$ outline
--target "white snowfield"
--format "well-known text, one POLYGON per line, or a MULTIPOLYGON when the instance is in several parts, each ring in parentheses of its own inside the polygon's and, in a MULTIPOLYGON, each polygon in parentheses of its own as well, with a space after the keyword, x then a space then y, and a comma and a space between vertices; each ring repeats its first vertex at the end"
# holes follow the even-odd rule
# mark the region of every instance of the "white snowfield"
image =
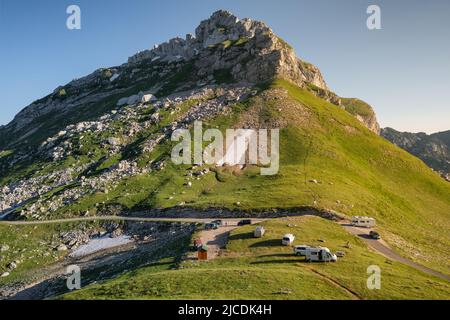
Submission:
POLYGON ((91 239, 88 243, 79 247, 69 254, 70 257, 78 258, 84 256, 106 249, 127 244, 134 241, 128 236, 124 235, 113 238, 112 239, 109 235, 105 235, 105 236, 98 238, 91 239))
POLYGON ((261 174, 266 175, 272 175, 277 173, 279 168, 279 129, 271 129, 271 136, 268 140, 268 129, 262 129, 256 130, 248 129, 237 129, 233 130, 227 130, 226 145, 226 154, 215 163, 220 166, 224 164, 231 165, 231 166, 238 165, 242 166, 246 164, 259 164, 266 165, 270 164, 270 168, 261 168, 261 174), (270 152, 268 152, 269 148, 268 143, 270 144, 270 152))
MULTIPOLYGON (((251 130, 237 130, 235 140, 234 138, 229 146, 227 142, 227 149, 225 154, 223 158, 217 161, 216 165, 222 165, 225 163, 229 165, 235 165, 239 164, 244 165, 246 162, 247 147, 250 154, 249 155, 250 159, 257 159, 257 149, 252 147, 252 145, 248 142, 252 139, 257 139, 255 131, 251 130)), ((256 164, 256 161, 253 162, 256 164)))

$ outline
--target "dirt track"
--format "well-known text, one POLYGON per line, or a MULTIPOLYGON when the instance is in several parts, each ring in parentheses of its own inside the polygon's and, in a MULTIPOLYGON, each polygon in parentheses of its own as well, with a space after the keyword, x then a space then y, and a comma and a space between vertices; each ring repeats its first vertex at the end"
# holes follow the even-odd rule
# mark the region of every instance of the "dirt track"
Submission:
MULTIPOLYGON (((221 249, 225 248, 228 238, 230 232, 238 227, 237 223, 242 219, 221 219, 226 224, 216 229, 204 230, 199 233, 199 237, 208 247, 208 260, 213 259, 219 255, 221 249)), ((260 223, 263 219, 252 219, 252 224, 260 223)))

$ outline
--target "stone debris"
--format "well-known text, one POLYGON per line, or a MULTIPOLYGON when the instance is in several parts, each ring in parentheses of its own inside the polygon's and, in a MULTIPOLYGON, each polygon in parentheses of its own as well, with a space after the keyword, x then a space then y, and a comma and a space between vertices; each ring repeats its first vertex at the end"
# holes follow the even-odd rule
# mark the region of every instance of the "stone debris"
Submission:
MULTIPOLYGON (((188 128, 194 120, 208 119, 229 111, 229 106, 239 101, 245 100, 252 95, 253 89, 247 86, 237 85, 230 85, 224 86, 210 85, 202 88, 175 93, 163 98, 155 100, 153 96, 148 98, 153 102, 142 103, 138 101, 134 104, 119 110, 114 110, 100 117, 94 121, 82 122, 68 126, 54 136, 47 139, 39 148, 40 155, 49 156, 54 161, 63 160, 77 152, 75 145, 82 144, 88 134, 99 136, 109 132, 114 133, 111 127, 116 120, 122 122, 125 129, 125 135, 121 137, 113 136, 107 136, 101 146, 102 150, 108 150, 109 156, 120 153, 125 146, 139 133, 146 130, 161 121, 161 110, 178 110, 179 106, 188 101, 199 101, 186 112, 181 114, 173 121, 161 129, 161 133, 158 133, 144 142, 142 146, 142 152, 151 153, 157 145, 168 139, 173 131, 180 128, 188 128), (142 121, 150 112, 149 121, 142 121)), ((165 161, 159 161, 151 164, 147 167, 139 167, 134 160, 122 160, 101 174, 88 177, 80 174, 94 164, 93 162, 72 167, 67 169, 22 180, 3 187, 0 196, 0 215, 12 209, 23 206, 19 214, 36 219, 40 219, 64 206, 70 205, 82 197, 95 192, 105 192, 114 189, 123 178, 150 173, 153 170, 163 170, 165 166, 165 161), (53 190, 62 187, 68 187, 49 199, 41 197, 53 190), (26 205, 30 200, 34 203, 26 205)), ((193 176, 200 176, 207 173, 208 168, 193 173, 193 176)))
POLYGON ((56 250, 61 252, 62 251, 67 251, 68 249, 66 245, 62 244, 60 244, 56 249, 56 250))
POLYGON ((17 262, 12 262, 7 265, 7 269, 9 269, 11 271, 17 268, 18 265, 17 262))

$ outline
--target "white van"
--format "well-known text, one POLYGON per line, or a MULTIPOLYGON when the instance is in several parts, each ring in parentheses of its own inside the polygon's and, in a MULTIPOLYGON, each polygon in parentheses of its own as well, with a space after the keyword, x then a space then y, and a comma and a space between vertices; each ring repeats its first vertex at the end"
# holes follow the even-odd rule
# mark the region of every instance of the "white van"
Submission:
POLYGON ((307 245, 296 245, 293 250, 295 255, 298 256, 306 256, 306 252, 310 249, 311 249, 311 247, 307 245))
POLYGON ((260 226, 257 226, 254 231, 254 237, 256 238, 260 238, 264 236, 265 232, 265 231, 264 227, 260 226))
POLYGON ((352 218, 352 225, 358 227, 362 227, 371 228, 375 226, 376 225, 376 221, 374 218, 363 216, 355 216, 353 217, 352 218))
POLYGON ((324 247, 319 247, 315 248, 310 248, 306 251, 305 260, 308 262, 315 262, 313 261, 322 262, 335 262, 337 261, 337 257, 336 255, 331 253, 331 252, 328 248, 324 247))
POLYGON ((285 234, 282 239, 282 245, 288 246, 292 245, 293 241, 294 243, 295 236, 292 234, 285 234))

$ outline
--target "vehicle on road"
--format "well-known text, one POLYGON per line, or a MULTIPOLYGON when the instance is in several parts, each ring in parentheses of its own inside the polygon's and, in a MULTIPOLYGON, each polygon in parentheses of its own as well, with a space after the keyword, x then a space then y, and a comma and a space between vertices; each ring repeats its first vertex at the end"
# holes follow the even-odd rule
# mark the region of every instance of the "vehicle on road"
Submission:
POLYGON ((373 239, 377 240, 381 239, 381 237, 379 233, 375 231, 374 232, 373 230, 369 232, 369 237, 373 239))
POLYGON ((251 220, 249 219, 245 219, 240 221, 239 221, 237 225, 240 226, 246 225, 250 225, 251 224, 251 220))
POLYGON ((328 248, 324 247, 319 247, 315 248, 310 248, 310 249, 306 251, 305 260, 308 262, 336 262, 337 260, 337 256, 331 252, 328 248))
POLYGON ((351 224, 354 226, 359 227, 373 228, 376 224, 376 220, 373 218, 365 216, 354 216, 353 218, 352 216, 352 220, 351 224))
POLYGON ((285 234, 282 239, 282 245, 288 246, 292 245, 295 239, 295 236, 292 234, 285 234))
POLYGON ((221 220, 215 220, 210 223, 214 223, 218 225, 219 226, 223 226, 224 224, 225 223, 221 220))
POLYGON ((293 249, 295 255, 298 256, 306 256, 306 252, 310 249, 311 249, 311 247, 307 245, 295 245, 293 249))
POLYGON ((254 237, 256 238, 260 238, 264 236, 265 232, 265 230, 263 226, 257 226, 254 231, 254 237))
POLYGON ((215 223, 206 223, 204 228, 205 230, 209 230, 214 229, 214 230, 219 228, 219 226, 215 223))

